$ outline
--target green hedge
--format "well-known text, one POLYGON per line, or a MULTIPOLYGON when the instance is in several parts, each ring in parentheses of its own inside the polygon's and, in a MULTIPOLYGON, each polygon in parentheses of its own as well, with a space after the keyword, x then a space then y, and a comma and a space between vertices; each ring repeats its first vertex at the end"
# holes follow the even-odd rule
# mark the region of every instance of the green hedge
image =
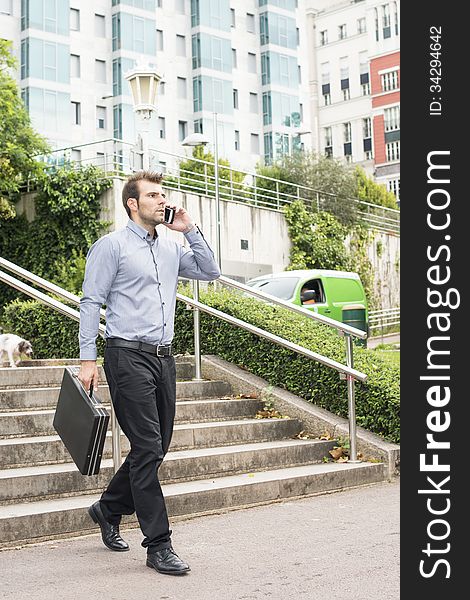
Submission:
MULTIPOLYGON (((270 384, 284 388, 340 416, 347 417, 347 385, 335 371, 229 324, 201 313, 201 346, 203 354, 215 354, 267 380, 270 384)), ((201 301, 234 316, 345 364, 345 342, 337 333, 329 328, 288 311, 225 289, 215 292, 211 287, 200 293, 201 301)), ((355 368, 369 375, 366 383, 356 382, 356 412, 357 424, 394 442, 399 442, 399 369, 389 364, 373 351, 356 346, 354 352, 355 368)), ((58 316, 48 317, 50 310, 30 301, 10 305, 6 310, 6 325, 31 340, 37 357, 65 357, 78 356, 78 324, 65 322, 65 318, 58 316)), ((184 303, 176 302, 174 353, 193 353, 192 311, 187 310, 184 303)), ((182 287, 182 294, 192 295, 187 287, 182 287)))

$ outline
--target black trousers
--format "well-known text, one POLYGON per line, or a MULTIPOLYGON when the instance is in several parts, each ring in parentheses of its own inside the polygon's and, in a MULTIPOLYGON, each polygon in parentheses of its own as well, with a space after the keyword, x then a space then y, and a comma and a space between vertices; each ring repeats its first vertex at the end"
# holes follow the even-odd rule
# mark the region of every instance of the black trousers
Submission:
POLYGON ((130 444, 130 452, 102 495, 100 501, 104 516, 110 523, 118 525, 123 514, 131 515, 135 512, 144 537, 141 545, 150 553, 171 546, 169 523, 165 502, 158 478, 158 470, 168 450, 173 432, 176 396, 176 369, 174 356, 158 357, 135 349, 106 347, 104 359, 104 367, 117 419, 130 444))

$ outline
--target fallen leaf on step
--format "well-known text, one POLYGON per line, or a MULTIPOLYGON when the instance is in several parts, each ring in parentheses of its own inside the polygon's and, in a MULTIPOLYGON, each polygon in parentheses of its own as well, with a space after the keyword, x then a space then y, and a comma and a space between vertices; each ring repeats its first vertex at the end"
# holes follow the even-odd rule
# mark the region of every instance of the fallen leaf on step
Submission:
POLYGON ((338 460, 339 458, 343 456, 343 448, 341 447, 336 447, 338 448, 333 448, 333 449, 329 451, 329 453, 332 457, 334 460, 338 460))
POLYGON ((341 456, 335 461, 338 463, 343 463, 348 462, 349 458, 346 456, 341 456))

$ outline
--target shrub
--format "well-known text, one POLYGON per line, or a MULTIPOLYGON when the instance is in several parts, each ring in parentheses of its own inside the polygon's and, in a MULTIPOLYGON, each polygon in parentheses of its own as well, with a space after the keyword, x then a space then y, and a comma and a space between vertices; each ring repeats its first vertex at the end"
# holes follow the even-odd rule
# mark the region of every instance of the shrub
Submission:
MULTIPOLYGON (((260 377, 340 416, 347 417, 348 407, 346 382, 333 370, 221 320, 201 312, 201 349, 204 354, 214 354, 260 377)), ((345 342, 336 332, 323 325, 289 311, 228 290, 215 291, 210 288, 199 293, 202 302, 321 354, 345 364, 345 342)), ((369 379, 364 383, 356 382, 356 416, 359 425, 394 442, 399 442, 399 369, 380 357, 379 353, 356 346, 355 351, 355 368, 367 374, 369 379)), ((30 339, 38 357, 78 357, 78 326, 32 301, 12 303, 6 310, 8 325, 30 339)), ((174 353, 193 353, 193 313, 181 302, 177 302, 175 321, 174 353)), ((188 296, 192 295, 188 287, 183 285, 181 292, 188 296)), ((99 352, 104 351, 100 340, 99 352)))

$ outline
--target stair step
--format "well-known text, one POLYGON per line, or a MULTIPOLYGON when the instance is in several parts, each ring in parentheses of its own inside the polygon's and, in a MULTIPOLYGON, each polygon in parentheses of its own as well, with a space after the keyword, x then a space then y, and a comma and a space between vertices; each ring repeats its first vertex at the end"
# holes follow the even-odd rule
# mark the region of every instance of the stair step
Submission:
MULTIPOLYGON (((43 409, 56 407, 60 391, 60 386, 25 388, 5 389, 0 389, 0 412, 26 410, 43 409)), ((228 396, 231 392, 230 386, 226 383, 222 381, 212 380, 206 380, 202 381, 176 381, 176 395, 177 399, 196 399, 200 398, 228 396)), ((97 390, 96 395, 102 403, 107 404, 112 403, 108 386, 103 384, 97 390)))
MULTIPOLYGON (((206 422, 212 420, 226 420, 236 418, 251 418, 263 407, 262 402, 256 399, 228 398, 208 398, 204 400, 181 400, 176 403, 175 422, 206 422)), ((55 408, 40 410, 18 411, 11 411, 0 413, 0 438, 8 438, 14 436, 48 435, 54 435, 53 421, 55 413, 55 408)), ((110 405, 105 405, 110 412, 110 405)))
MULTIPOLYGON (((226 421, 218 421, 206 423, 175 424, 170 449, 177 450, 244 443, 248 440, 255 441, 270 441, 295 436, 301 429, 299 420, 294 419, 239 419, 226 421)), ((69 462, 71 457, 58 435, 41 436, 0 439, 0 462, 1 468, 13 468, 32 465, 69 462)), ((108 431, 104 449, 104 457, 110 457, 112 451, 111 432, 108 431)), ((121 442, 123 456, 129 451, 129 442, 122 433, 121 442)))
MULTIPOLYGON (((262 503, 268 503, 290 498, 322 493, 383 481, 385 468, 382 463, 326 463, 301 466, 191 481, 182 483, 164 484, 162 488, 170 518, 178 516, 199 515, 232 508, 239 508, 262 503)), ((100 497, 101 493, 32 502, 26 502, 0 506, 0 546, 5 547, 88 533, 99 530, 87 514, 87 508, 100 497)), ((122 525, 137 526, 135 515, 123 517, 122 525)))
MULTIPOLYGON (((60 364, 43 366, 22 366, 15 368, 8 367, 4 368, 0 368, 0 389, 9 389, 14 388, 60 386, 63 375, 64 364, 78 364, 70 361, 61 359, 60 364)), ((175 357, 176 367, 176 379, 183 380, 193 377, 194 373, 194 367, 191 361, 182 357, 175 357)), ((103 367, 99 365, 99 375, 100 381, 104 383, 106 379, 103 367)))
MULTIPOLYGON (((227 474, 248 472, 307 464, 318 462, 332 449, 334 442, 317 440, 291 440, 251 443, 221 447, 175 451, 169 452, 159 469, 159 480, 163 483, 192 480, 227 474)), ((106 488, 114 473, 112 459, 102 460, 100 474, 93 476, 84 476, 79 472, 74 463, 59 464, 0 470, 0 504, 43 498, 90 492, 106 488)))

